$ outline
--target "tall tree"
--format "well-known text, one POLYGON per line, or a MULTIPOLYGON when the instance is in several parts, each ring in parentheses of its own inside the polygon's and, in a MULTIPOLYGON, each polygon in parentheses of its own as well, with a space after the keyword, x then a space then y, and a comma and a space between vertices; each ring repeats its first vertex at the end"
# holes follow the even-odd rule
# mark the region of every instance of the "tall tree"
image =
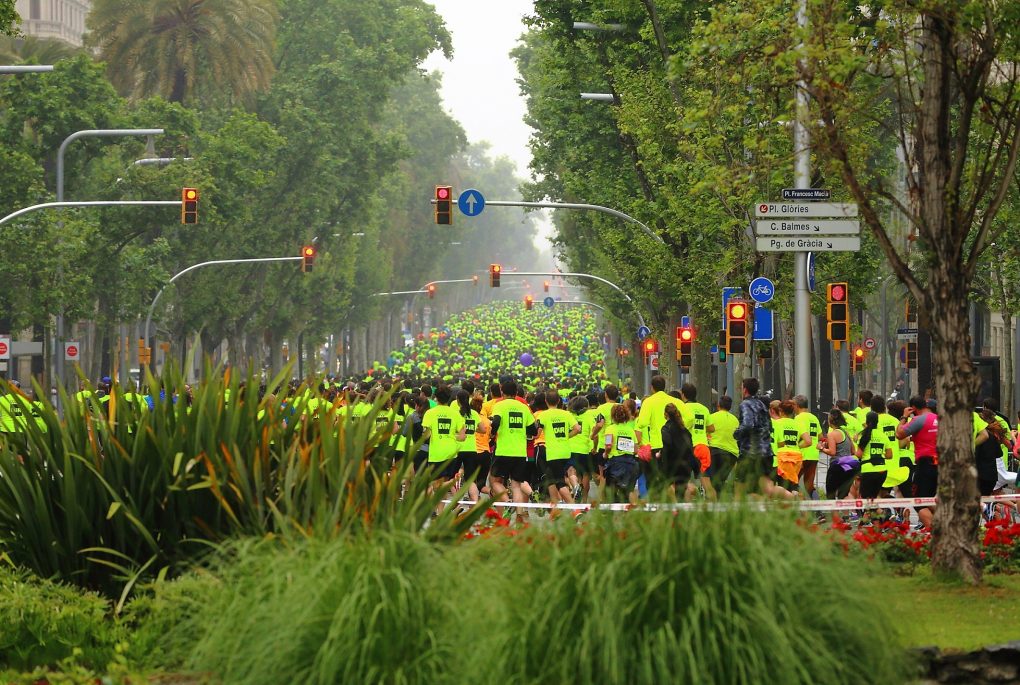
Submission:
POLYGON ((981 256, 1007 226, 996 219, 1015 181, 1020 135, 1020 4, 1014 0, 895 0, 871 3, 808 0, 804 26, 798 29, 793 19, 796 5, 785 0, 761 0, 752 6, 719 5, 709 25, 706 49, 738 56, 718 65, 773 71, 772 83, 790 104, 798 80, 810 94, 810 109, 802 114, 811 129, 814 155, 827 172, 839 175, 894 271, 918 305, 920 323, 932 338, 934 389, 939 405, 939 503, 934 523, 932 567, 977 582, 981 574, 977 529, 980 517, 974 458, 972 411, 979 385, 970 357, 968 305, 981 256), (876 172, 879 161, 894 151, 902 160, 902 175, 876 172), (910 224, 911 241, 898 240, 889 224, 900 215, 910 224), (867 141, 858 134, 862 123, 877 126, 882 135, 867 141), (761 26, 769 27, 771 35, 764 41, 761 26))
POLYGON ((87 22, 90 31, 87 41, 107 64, 111 80, 121 93, 134 99, 158 94, 174 102, 190 103, 203 95, 211 97, 224 90, 237 98, 244 98, 267 87, 273 73, 273 57, 277 20, 275 0, 96 0, 87 22))
POLYGON ((15 36, 19 34, 18 24, 20 21, 20 17, 15 8, 15 0, 0 0, 0 34, 11 36, 15 36))

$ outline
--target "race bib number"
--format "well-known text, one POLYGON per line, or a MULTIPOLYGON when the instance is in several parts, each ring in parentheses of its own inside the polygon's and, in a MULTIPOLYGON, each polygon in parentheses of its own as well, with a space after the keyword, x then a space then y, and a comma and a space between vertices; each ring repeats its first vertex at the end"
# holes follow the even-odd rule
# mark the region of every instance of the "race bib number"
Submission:
POLYGON ((621 436, 617 438, 616 450, 620 452, 629 454, 633 454, 635 450, 635 443, 633 438, 621 436))

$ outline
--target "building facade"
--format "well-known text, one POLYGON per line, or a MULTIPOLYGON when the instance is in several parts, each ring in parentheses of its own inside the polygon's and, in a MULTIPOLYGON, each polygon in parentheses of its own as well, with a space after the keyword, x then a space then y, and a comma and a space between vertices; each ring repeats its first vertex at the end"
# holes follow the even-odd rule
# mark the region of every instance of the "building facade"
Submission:
POLYGON ((16 0, 16 9, 22 19, 21 28, 26 35, 42 38, 61 40, 76 47, 82 47, 86 18, 91 8, 91 0, 16 0))

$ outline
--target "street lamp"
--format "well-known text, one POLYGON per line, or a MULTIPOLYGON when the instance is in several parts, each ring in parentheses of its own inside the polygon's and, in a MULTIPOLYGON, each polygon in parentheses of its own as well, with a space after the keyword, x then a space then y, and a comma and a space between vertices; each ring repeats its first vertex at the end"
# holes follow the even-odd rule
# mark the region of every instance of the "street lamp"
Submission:
MULTIPOLYGON (((148 129, 99 129, 78 131, 68 136, 61 144, 58 149, 56 170, 56 195, 57 202, 64 202, 64 155, 68 146, 77 139, 88 137, 115 137, 138 136, 151 136, 163 134, 165 129, 159 128, 148 129)), ((56 315, 56 337, 53 358, 53 364, 57 380, 63 387, 64 381, 64 359, 63 350, 65 321, 62 309, 56 315)), ((58 409, 60 401, 58 392, 57 397, 58 409)))

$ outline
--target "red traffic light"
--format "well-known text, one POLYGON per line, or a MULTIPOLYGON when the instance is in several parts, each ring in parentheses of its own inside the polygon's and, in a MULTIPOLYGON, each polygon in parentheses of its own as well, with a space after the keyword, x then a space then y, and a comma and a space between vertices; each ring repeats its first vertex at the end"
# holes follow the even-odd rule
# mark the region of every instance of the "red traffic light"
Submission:
POLYGON ((182 224, 198 224, 198 205, 199 193, 197 188, 182 188, 181 221, 182 224))
POLYGON ((833 302, 845 302, 847 299, 847 283, 833 283, 828 285, 828 301, 833 302))
POLYGON ((745 320, 747 316, 747 305, 742 302, 734 302, 728 304, 728 318, 732 320, 745 320))
POLYGON ((865 350, 861 347, 856 347, 854 351, 854 355, 857 360, 862 360, 865 356, 865 350))
POLYGON ((436 286, 433 284, 428 284, 426 288, 427 292, 429 298, 434 298, 436 291, 436 286))
POLYGON ((306 273, 313 271, 314 262, 316 255, 316 247, 309 245, 303 247, 301 251, 302 263, 302 271, 306 273))
POLYGON ((448 186, 435 186, 435 223, 439 225, 453 225, 452 196, 452 187, 448 186))
POLYGON ((692 342, 694 338, 694 334, 692 329, 688 327, 677 327, 677 340, 683 342, 692 342))
POLYGON ((654 341, 647 341, 644 343, 645 351, 650 353, 655 351, 655 345, 654 341))

